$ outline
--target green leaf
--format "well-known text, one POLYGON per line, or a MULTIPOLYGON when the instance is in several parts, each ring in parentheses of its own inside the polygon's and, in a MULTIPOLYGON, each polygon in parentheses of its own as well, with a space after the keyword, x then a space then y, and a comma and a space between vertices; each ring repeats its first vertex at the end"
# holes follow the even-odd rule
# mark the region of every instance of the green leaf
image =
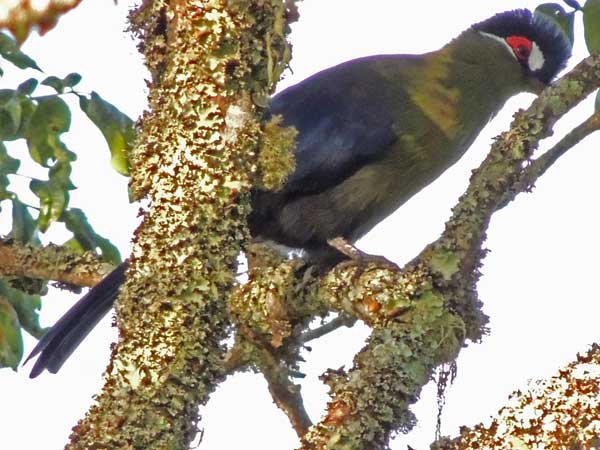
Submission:
POLYGON ((21 202, 18 198, 12 198, 12 228, 10 235, 16 242, 39 244, 39 239, 37 235, 37 227, 36 222, 31 215, 26 205, 21 202))
POLYGON ((126 115, 117 109, 116 107, 102 99, 97 93, 92 92, 89 99, 83 96, 79 96, 80 107, 88 117, 101 131, 109 147, 111 154, 111 163, 114 169, 119 173, 123 175, 129 175, 130 164, 129 163, 129 153, 132 147, 135 136, 134 122, 126 115))
POLYGON ((55 76, 48 76, 48 77, 44 79, 41 83, 43 85, 49 86, 56 90, 57 93, 63 93, 64 89, 64 85, 61 79, 55 76))
POLYGON ((29 79, 19 85, 17 89, 18 92, 25 95, 31 95, 37 86, 38 85, 38 81, 34 78, 29 78, 29 79))
POLYGON ((581 10, 582 8, 578 1, 576 0, 564 0, 564 3, 571 7, 572 8, 577 11, 581 10))
POLYGON ((35 110, 36 106, 29 96, 17 90, 12 90, 4 89, 0 91, 0 140, 7 141, 18 139, 24 137, 23 133, 24 129, 35 110))
POLYGON ((21 122, 21 116, 22 110, 21 103, 19 100, 18 92, 13 90, 0 90, 0 140, 12 140, 16 138, 21 122))
POLYGON ((72 237, 72 238, 66 241, 61 245, 77 254, 81 254, 85 252, 86 250, 78 240, 74 237, 72 237))
POLYGON ((20 165, 20 161, 14 158, 9 155, 5 145, 0 141, 0 201, 5 199, 12 198, 13 194, 8 191, 9 180, 7 175, 16 173, 20 165))
POLYGON ((587 47, 589 52, 592 53, 600 52, 600 0, 587 0, 583 8, 583 12, 584 34, 587 47))
POLYGON ((39 316, 38 312, 41 307, 41 297, 38 295, 31 295, 9 286, 5 281, 0 280, 0 298, 4 298, 10 303, 17 315, 20 324, 28 333, 37 338, 41 337, 46 330, 39 325, 39 316))
POLYGON ((65 87, 73 87, 79 83, 81 81, 82 77, 80 74, 76 73, 70 73, 62 80, 65 87))
POLYGON ((21 329, 17 314, 11 304, 5 299, 0 297, 0 367, 10 367, 16 371, 23 354, 23 341, 21 333, 21 329))
POLYGON ((5 59, 21 69, 31 68, 42 71, 34 60, 22 52, 20 50, 15 40, 5 33, 0 33, 0 55, 5 59))
POLYGON ((68 204, 69 198, 68 190, 62 185, 52 180, 46 181, 35 179, 30 182, 30 188, 39 199, 40 207, 40 211, 37 220, 37 226, 41 232, 45 232, 52 223, 59 219, 68 204))
POLYGON ((568 39, 572 47, 574 40, 574 18, 575 10, 567 13, 561 5, 556 3, 545 3, 536 7, 534 14, 541 15, 554 22, 558 25, 568 39))
POLYGON ((65 146, 60 140, 59 135, 69 130, 71 118, 71 114, 67 105, 62 99, 55 95, 36 98, 38 105, 28 122, 28 126, 26 132, 27 142, 31 157, 38 163, 45 167, 49 167, 49 160, 54 160, 59 158, 60 154, 68 151, 65 146))
POLYGON ((64 92, 66 88, 72 88, 80 82, 82 78, 80 74, 76 73, 69 73, 65 78, 61 79, 55 76, 49 76, 42 81, 41 84, 49 86, 56 90, 59 94, 64 92))
POLYGON ((87 218, 82 210, 75 208, 71 208, 63 213, 61 219, 65 224, 66 228, 74 234, 74 240, 68 241, 67 245, 75 251, 96 251, 100 249, 103 259, 116 265, 121 262, 121 257, 117 248, 107 239, 97 234, 89 223, 87 218))
POLYGON ((20 161, 17 159, 11 157, 8 153, 6 148, 2 142, 0 142, 0 172, 7 174, 14 174, 18 169, 20 165, 20 161))
POLYGON ((29 127, 30 120, 37 108, 37 106, 34 102, 31 97, 24 95, 20 95, 19 99, 20 101, 22 113, 21 114, 21 124, 17 133, 20 138, 24 137, 25 130, 29 127))
POLYGON ((36 106, 29 96, 12 90, 0 90, 0 140, 7 141, 11 141, 25 137, 24 132, 36 108, 36 106))
POLYGON ((76 189, 71 180, 70 181, 70 176, 72 169, 70 161, 66 160, 59 160, 50 168, 49 173, 49 180, 56 185, 61 187, 66 190, 71 190, 76 189))
MULTIPOLYGON (((68 106, 58 95, 48 95, 50 96, 37 97, 36 100, 38 104, 35 114, 36 114, 35 119, 39 120, 36 126, 55 133, 62 133, 69 130, 71 118, 71 114, 68 106)), ((34 122, 34 118, 32 117, 32 122, 34 122)))

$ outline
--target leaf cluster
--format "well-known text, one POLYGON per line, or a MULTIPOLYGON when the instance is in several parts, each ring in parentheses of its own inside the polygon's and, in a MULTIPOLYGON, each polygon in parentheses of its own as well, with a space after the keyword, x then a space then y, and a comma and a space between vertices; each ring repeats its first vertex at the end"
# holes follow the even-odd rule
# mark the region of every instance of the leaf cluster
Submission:
MULTIPOLYGON (((88 221, 84 210, 69 206, 70 192, 76 188, 71 179, 73 164, 78 155, 65 144, 64 136, 70 129, 73 111, 65 100, 67 96, 77 96, 80 109, 102 133, 110 149, 112 166, 123 175, 129 175, 129 153, 135 137, 134 121, 95 92, 88 94, 75 91, 82 78, 78 73, 71 73, 64 77, 46 76, 36 61, 22 51, 15 40, 7 34, 0 32, 0 77, 5 76, 5 69, 21 69, 25 79, 14 88, 0 89, 0 209, 10 206, 12 213, 11 231, 8 237, 14 242, 41 246, 40 234, 48 231, 53 224, 62 223, 72 236, 62 245, 76 253, 91 251, 96 253, 108 262, 116 264, 121 260, 119 251, 108 239, 98 234, 88 221), (17 176, 29 178, 29 188, 38 200, 36 205, 27 204, 11 185, 17 176), (28 177, 18 171, 24 162, 41 166, 46 173, 46 177, 28 177), (21 150, 17 142, 25 143, 27 153, 21 150), (50 87, 40 95, 41 86, 50 87), (26 72, 34 73, 32 77, 26 78, 26 72)), ((37 316, 41 296, 47 292, 46 281, 40 283, 29 279, 0 280, 0 367, 16 367, 21 359, 22 351, 21 327, 36 337, 41 334, 37 316)))

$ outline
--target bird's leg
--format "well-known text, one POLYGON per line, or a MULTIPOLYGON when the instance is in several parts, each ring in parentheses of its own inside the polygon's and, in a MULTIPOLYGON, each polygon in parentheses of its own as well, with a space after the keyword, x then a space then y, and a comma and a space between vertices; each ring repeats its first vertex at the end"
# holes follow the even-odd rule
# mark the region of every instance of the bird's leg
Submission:
POLYGON ((384 266, 393 270, 400 270, 399 266, 383 256, 370 254, 362 251, 342 237, 336 237, 327 241, 328 244, 349 258, 358 265, 360 274, 369 262, 372 262, 384 266))

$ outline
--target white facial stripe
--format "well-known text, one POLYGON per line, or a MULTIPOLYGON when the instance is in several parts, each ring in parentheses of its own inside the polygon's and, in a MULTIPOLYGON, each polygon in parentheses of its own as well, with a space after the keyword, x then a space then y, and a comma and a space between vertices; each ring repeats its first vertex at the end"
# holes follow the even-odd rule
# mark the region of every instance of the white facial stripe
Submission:
MULTIPOLYGON (((545 59, 543 54, 536 42, 532 42, 532 49, 529 57, 527 62, 529 69, 533 72, 539 70, 543 67, 545 63, 545 59)), ((505 39, 492 34, 479 31, 480 34, 486 37, 491 38, 503 44, 514 58, 518 61, 518 59, 515 54, 512 48, 508 44, 505 39)))
POLYGON ((529 69, 533 72, 539 70, 543 67, 545 63, 545 59, 543 53, 534 41, 532 44, 532 49, 530 55, 528 59, 528 63, 529 69))
POLYGON ((488 33, 480 31, 479 32, 480 34, 484 36, 495 40, 499 42, 505 46, 505 47, 515 59, 517 59, 512 48, 509 46, 505 39, 500 37, 493 34, 488 33))

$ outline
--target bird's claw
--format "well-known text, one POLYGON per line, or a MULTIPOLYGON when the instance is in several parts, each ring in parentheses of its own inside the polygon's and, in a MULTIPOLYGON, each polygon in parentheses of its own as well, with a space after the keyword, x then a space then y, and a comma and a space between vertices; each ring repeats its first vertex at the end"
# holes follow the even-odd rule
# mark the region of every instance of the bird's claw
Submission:
POLYGON ((337 265, 339 267, 345 267, 351 265, 357 268, 352 278, 354 282, 364 273, 369 263, 374 263, 379 266, 382 266, 395 271, 399 271, 400 267, 396 264, 383 256, 370 254, 360 250, 345 239, 341 237, 337 237, 327 241, 329 245, 336 249, 351 259, 342 262, 337 265))

